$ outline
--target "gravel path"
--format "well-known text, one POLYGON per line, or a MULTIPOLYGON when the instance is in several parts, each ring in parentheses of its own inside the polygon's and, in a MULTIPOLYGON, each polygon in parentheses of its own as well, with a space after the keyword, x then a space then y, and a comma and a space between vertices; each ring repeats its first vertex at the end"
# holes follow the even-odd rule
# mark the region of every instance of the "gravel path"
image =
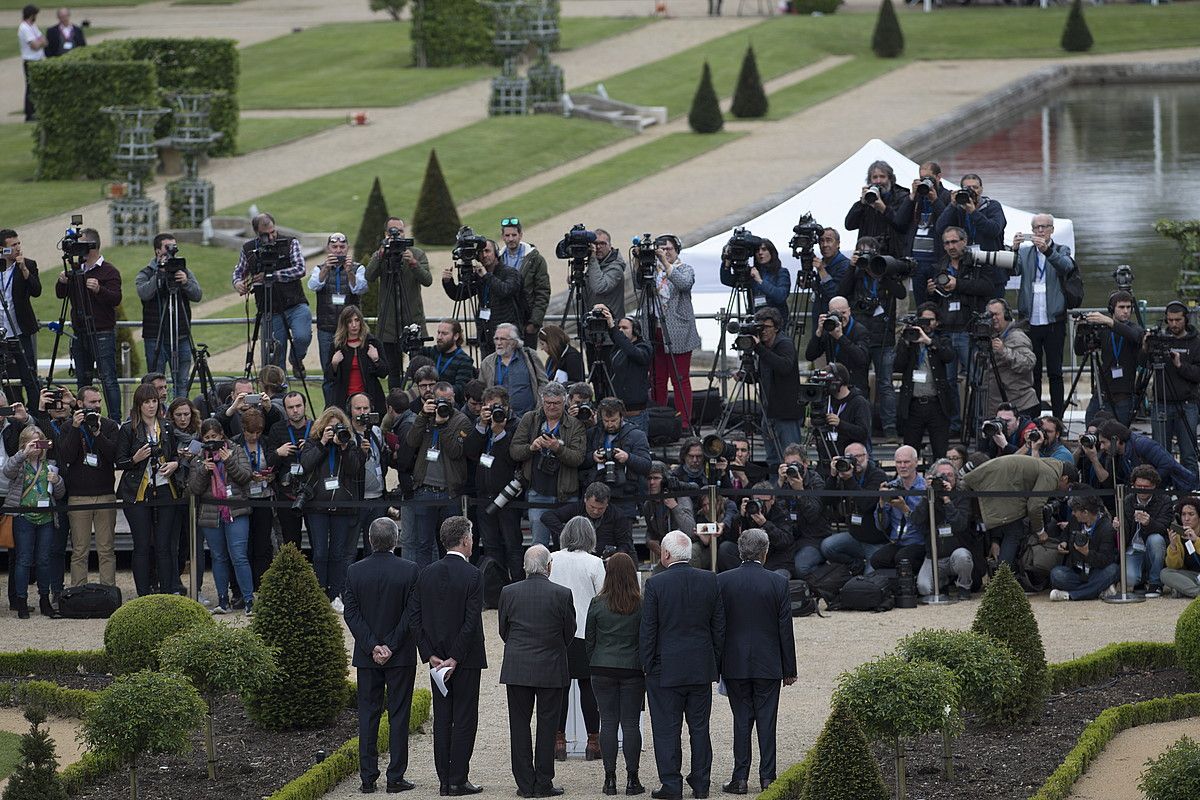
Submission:
POLYGON ((1147 761, 1158 756, 1179 738, 1186 735, 1195 740, 1200 739, 1200 717, 1166 723, 1156 724, 1129 729, 1117 735, 1074 787, 1070 800, 1143 800, 1144 796, 1136 786, 1147 761))

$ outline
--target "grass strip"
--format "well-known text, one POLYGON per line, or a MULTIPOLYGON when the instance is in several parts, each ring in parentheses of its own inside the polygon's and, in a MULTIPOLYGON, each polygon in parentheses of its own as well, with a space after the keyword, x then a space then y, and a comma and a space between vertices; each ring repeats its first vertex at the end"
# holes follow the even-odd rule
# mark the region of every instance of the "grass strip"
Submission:
POLYGON ((770 120, 780 120, 849 91, 907 63, 903 60, 878 58, 869 55, 854 58, 797 83, 769 94, 769 112, 766 118, 770 120))
POLYGON ((7 778, 21 761, 20 744, 22 735, 5 731, 0 731, 0 780, 7 778))
POLYGON ((243 118, 239 122, 237 142, 239 155, 243 155, 267 148, 295 141, 334 127, 346 124, 345 118, 337 117, 243 118))

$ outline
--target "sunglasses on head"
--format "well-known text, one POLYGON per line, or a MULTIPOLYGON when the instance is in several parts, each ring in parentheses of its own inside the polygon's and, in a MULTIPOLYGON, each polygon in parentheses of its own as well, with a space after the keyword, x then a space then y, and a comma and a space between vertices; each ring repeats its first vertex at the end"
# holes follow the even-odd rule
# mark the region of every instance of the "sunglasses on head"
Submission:
POLYGON ((502 219, 500 223, 502 227, 511 226, 515 226, 520 225, 520 220, 515 217, 508 217, 502 219))

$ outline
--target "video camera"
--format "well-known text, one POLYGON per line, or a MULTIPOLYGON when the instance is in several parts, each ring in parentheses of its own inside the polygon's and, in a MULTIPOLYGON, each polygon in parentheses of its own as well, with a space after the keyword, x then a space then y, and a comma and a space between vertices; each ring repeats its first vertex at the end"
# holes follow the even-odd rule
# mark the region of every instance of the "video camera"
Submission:
POLYGON ((734 335, 734 347, 744 353, 752 351, 755 345, 754 337, 761 338, 764 329, 763 324, 752 317, 745 317, 740 321, 735 319, 728 322, 726 328, 727 332, 734 335))
POLYGON ((929 336, 930 330, 929 321, 920 318, 915 314, 909 314, 899 319, 899 323, 903 326, 902 335, 903 340, 911 344, 916 343, 920 340, 922 332, 929 336))
POLYGON ((1073 310, 1069 312, 1072 318, 1078 321, 1077 334, 1085 352, 1089 352, 1100 348, 1102 343, 1102 336, 1105 326, 1087 321, 1087 316, 1089 312, 1073 310))
POLYGON ((815 428, 824 428, 826 424, 824 411, 819 405, 840 388, 841 384, 836 374, 829 370, 817 370, 810 375, 807 382, 799 384, 797 400, 800 405, 810 407, 808 412, 811 425, 815 428))
POLYGON ((81 261, 87 258, 91 250, 95 247, 94 243, 79 241, 82 233, 83 215, 72 215, 70 224, 59 243, 64 259, 81 261))
POLYGON ((387 229, 386 234, 382 240, 381 245, 383 252, 383 260, 390 266, 399 266, 404 253, 415 245, 415 239, 403 237, 402 232, 398 227, 392 226, 387 229))
POLYGON ((563 260, 569 260, 577 262, 586 262, 591 252, 591 248, 596 240, 596 233, 586 229, 582 223, 574 225, 571 229, 556 246, 555 253, 556 257, 563 260))
POLYGON ((434 341, 434 337, 422 336, 421 326, 415 323, 404 327, 401 331, 400 349, 407 354, 411 356, 420 353, 424 348, 425 344, 434 341))
POLYGON ((474 261, 481 261, 482 253, 488 241, 485 237, 479 236, 468 226, 462 226, 457 234, 454 248, 452 252, 452 258, 461 266, 467 266, 474 261))
POLYGON ((654 239, 650 233, 644 233, 641 238, 634 237, 630 251, 630 259, 631 267, 636 261, 635 283, 640 290, 643 284, 653 281, 657 260, 657 250, 654 243, 654 239))
POLYGON ((802 287, 809 288, 816 285, 818 281, 816 272, 813 266, 815 257, 814 250, 824 231, 824 227, 815 221, 810 213, 806 213, 799 218, 797 225, 793 226, 793 236, 789 242, 793 257, 801 261, 801 267, 799 281, 802 287))
POLYGON ((1134 279, 1134 272, 1132 266, 1126 264, 1124 265, 1119 265, 1113 270, 1112 277, 1118 290, 1132 291, 1134 279))
POLYGON ((739 288, 745 288, 749 286, 751 281, 750 274, 751 265, 758 249, 763 243, 763 239, 753 235, 742 226, 734 230, 732 235, 724 247, 723 258, 732 271, 735 285, 739 288))
POLYGON ((160 290, 165 289, 172 292, 178 291, 179 285, 176 281, 178 274, 186 272, 187 263, 185 258, 178 256, 179 250, 178 244, 168 244, 165 249, 166 258, 159 263, 157 275, 160 290))
POLYGON ((372 427, 380 424, 381 416, 378 412, 366 412, 356 416, 354 421, 359 424, 365 427, 372 427))
POLYGON ((1166 332, 1161 324, 1148 330, 1144 347, 1152 366, 1158 367, 1163 366, 1171 360, 1171 350, 1178 342, 1177 338, 1166 332))
POLYGON ((971 338, 975 340, 977 344, 988 342, 996 336, 993 326, 993 322, 991 314, 987 312, 980 312, 973 315, 967 326, 967 331, 971 338))
POLYGON ((604 312, 594 309, 587 312, 583 319, 584 325, 584 330, 588 343, 595 347, 602 347, 610 345, 608 321, 604 312))

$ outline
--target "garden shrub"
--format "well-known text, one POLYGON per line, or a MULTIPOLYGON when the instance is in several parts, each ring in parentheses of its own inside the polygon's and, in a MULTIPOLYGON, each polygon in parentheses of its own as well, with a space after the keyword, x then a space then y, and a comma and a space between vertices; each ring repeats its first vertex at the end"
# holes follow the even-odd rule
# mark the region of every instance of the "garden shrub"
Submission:
POLYGON ((1149 760, 1137 786, 1146 796, 1147 800, 1194 800, 1200 796, 1200 744, 1184 735, 1157 758, 1149 760))
MULTIPOLYGON (((389 214, 379 178, 376 176, 369 194, 358 233, 353 242, 354 259, 365 265, 378 250, 385 231, 385 227, 389 214)), ((361 297, 362 313, 368 317, 377 316, 379 307, 379 280, 370 282, 367 292, 361 297)))
POLYGON ((803 15, 810 15, 814 13, 827 14, 835 13, 839 6, 842 4, 843 0, 793 0, 793 8, 796 14, 803 15))
POLYGON ((690 128, 697 133, 714 133, 720 131, 723 126, 723 118, 718 99, 713 85, 709 63, 705 61, 700 82, 694 96, 688 118, 690 128))
POLYGON ((1195 683, 1200 684, 1200 598, 1191 601, 1177 619, 1175 631, 1175 647, 1178 664, 1189 674, 1195 683))
POLYGON ((279 730, 327 725, 336 717, 343 705, 347 661, 341 626, 309 563, 292 543, 281 549, 264 575, 255 599, 255 613, 251 628, 269 646, 277 649, 277 673, 268 684, 245 695, 243 699, 251 719, 264 727, 279 730))
POLYGON ((822 731, 807 759, 810 764, 804 793, 799 796, 802 800, 887 800, 889 793, 864 733, 854 716, 844 704, 835 703, 822 731))
POLYGON ((768 114, 769 102, 762 83, 752 45, 745 52, 732 102, 731 110, 734 116, 740 118, 760 118, 768 114))
POLYGON ((74 674, 81 671, 85 672, 102 673, 107 672, 110 668, 108 656, 103 650, 77 651, 47 650, 27 649, 17 653, 0 653, 0 675, 16 676, 62 674, 74 674))
POLYGON ((901 55, 904 49, 904 40, 902 31, 891 0, 883 0, 872 37, 872 50, 879 58, 895 58, 901 55))
POLYGON ((944 666, 952 672, 957 680, 963 708, 977 713, 989 720, 996 719, 998 710, 1012 705, 1007 697, 1019 684, 1020 666, 1010 650, 992 638, 968 631, 925 629, 910 635, 899 642, 896 653, 911 661, 929 661, 944 666))
POLYGON ((1085 52, 1091 48, 1094 42, 1084 17, 1081 0, 1073 0, 1064 28, 1061 40, 1061 47, 1067 52, 1085 52))
POLYGON ((954 675, 941 665, 926 661, 908 661, 896 655, 886 655, 841 675, 834 696, 834 706, 843 702, 870 738, 889 741, 958 726, 959 690, 954 675))
POLYGON ((211 626, 215 624, 209 612, 199 603, 186 597, 170 594, 156 594, 137 598, 123 604, 107 621, 104 633, 104 643, 113 671, 119 673, 134 672, 141 669, 158 669, 157 647, 167 638, 195 625, 211 626))
POLYGON ((432 245, 454 245, 461 221, 444 176, 435 149, 431 149, 412 221, 413 237, 423 244, 432 245))
POLYGON ((1168 668, 1177 664, 1175 645, 1170 643, 1148 642, 1123 642, 1110 644, 1093 652, 1072 660, 1048 665, 1051 692, 1059 692, 1082 686, 1096 684, 1110 679, 1125 669, 1148 671, 1168 668))
POLYGON ((412 41, 413 63, 419 67, 442 67, 446 66, 488 64, 494 60, 495 49, 493 43, 494 22, 491 11, 479 0, 416 0, 412 9, 412 41))
POLYGON ((47 680, 32 680, 19 683, 13 689, 11 698, 15 703, 27 708, 36 707, 45 712, 65 717, 82 718, 98 696, 98 692, 84 689, 72 689, 47 680))
POLYGON ((67 794, 57 770, 58 761, 55 750, 55 744, 46 728, 40 727, 47 717, 43 710, 35 706, 25 709, 25 719, 30 722, 30 730, 21 736, 20 750, 21 760, 11 774, 3 795, 3 800, 67 800, 67 794))
POLYGON ((1008 704, 997 709, 996 719, 1008 721, 1033 721, 1042 715, 1049 689, 1049 681, 1044 648, 1034 614, 1024 593, 1006 562, 998 569, 985 592, 972 625, 972 631, 993 638, 1009 648, 1022 668, 1018 688, 1008 696, 1008 704))

